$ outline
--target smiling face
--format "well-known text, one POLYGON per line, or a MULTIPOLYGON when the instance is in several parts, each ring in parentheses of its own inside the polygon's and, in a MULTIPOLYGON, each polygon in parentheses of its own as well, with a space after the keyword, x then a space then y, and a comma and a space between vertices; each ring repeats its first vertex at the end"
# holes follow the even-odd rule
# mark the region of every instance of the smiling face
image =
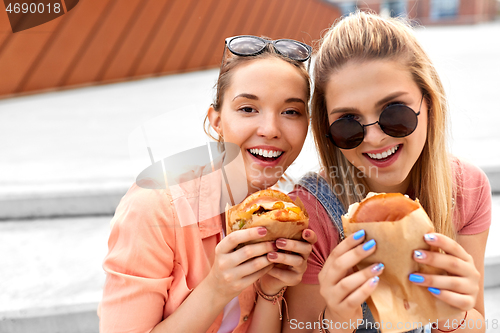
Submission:
POLYGON ((247 181, 251 193, 274 185, 299 154, 301 150, 307 134, 308 118, 306 105, 308 101, 307 90, 308 83, 296 67, 291 64, 277 58, 265 58, 250 61, 243 63, 234 69, 231 74, 230 84, 224 94, 221 110, 217 111, 210 107, 208 115, 212 126, 216 132, 223 136, 225 142, 230 142, 236 144, 240 147, 246 169, 247 181))
MULTIPOLYGON (((362 62, 350 61, 338 71, 332 74, 326 88, 326 102, 329 124, 342 117, 349 117, 357 120, 364 125, 373 123, 379 120, 380 115, 384 108, 392 104, 403 104, 418 112, 422 98, 422 93, 409 72, 403 65, 396 61, 388 60, 370 60, 362 62)), ((364 141, 358 147, 351 149, 341 149, 342 154, 357 168, 365 173, 367 183, 371 191, 380 192, 396 192, 405 193, 410 183, 409 173, 420 155, 426 142, 427 130, 427 105, 424 98, 421 107, 417 127, 413 133, 408 136, 400 138, 391 137, 383 132, 378 124, 365 127, 364 141)))

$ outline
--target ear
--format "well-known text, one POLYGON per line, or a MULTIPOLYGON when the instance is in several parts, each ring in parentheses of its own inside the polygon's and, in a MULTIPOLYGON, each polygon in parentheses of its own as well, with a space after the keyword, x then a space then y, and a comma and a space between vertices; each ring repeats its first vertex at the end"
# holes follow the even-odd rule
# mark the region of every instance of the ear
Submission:
POLYGON ((220 111, 219 112, 214 109, 212 104, 210 106, 208 110, 208 117, 211 127, 220 135, 218 136, 222 136, 222 131, 220 111))

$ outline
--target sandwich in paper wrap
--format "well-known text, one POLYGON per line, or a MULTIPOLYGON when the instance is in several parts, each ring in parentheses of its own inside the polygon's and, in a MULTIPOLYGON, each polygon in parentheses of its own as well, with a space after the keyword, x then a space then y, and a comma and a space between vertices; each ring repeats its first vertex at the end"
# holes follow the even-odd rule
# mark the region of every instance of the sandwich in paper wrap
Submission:
POLYGON ((424 240, 424 235, 435 231, 433 225, 420 203, 398 193, 384 194, 369 193, 363 201, 350 205, 347 215, 341 216, 346 237, 362 229, 366 231, 366 240, 375 239, 377 246, 376 251, 357 266, 359 270, 376 263, 383 263, 385 267, 377 287, 367 301, 371 311, 382 332, 404 332, 418 327, 419 323, 423 326, 441 319, 459 315, 461 311, 436 298, 424 287, 409 281, 409 275, 413 273, 435 274, 446 275, 444 271, 430 266, 417 263, 413 258, 413 252, 418 249, 438 251, 437 247, 432 249, 424 240))

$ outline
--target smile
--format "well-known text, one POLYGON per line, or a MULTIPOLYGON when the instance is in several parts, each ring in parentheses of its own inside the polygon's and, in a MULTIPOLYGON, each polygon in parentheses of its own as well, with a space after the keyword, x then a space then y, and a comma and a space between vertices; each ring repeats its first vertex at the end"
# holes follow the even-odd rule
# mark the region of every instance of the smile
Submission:
POLYGON ((249 149, 248 151, 254 156, 260 159, 271 160, 273 160, 277 158, 283 154, 283 151, 274 150, 254 149, 249 149))
POLYGON ((384 159, 393 154, 397 151, 400 145, 397 145, 393 147, 384 152, 375 154, 369 153, 367 153, 368 156, 373 159, 379 160, 384 159))

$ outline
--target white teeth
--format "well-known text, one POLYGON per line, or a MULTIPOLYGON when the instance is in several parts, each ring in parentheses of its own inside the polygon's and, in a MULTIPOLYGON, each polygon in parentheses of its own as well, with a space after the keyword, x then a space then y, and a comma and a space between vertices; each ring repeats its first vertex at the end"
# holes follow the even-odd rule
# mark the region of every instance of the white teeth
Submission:
POLYGON ((258 149, 250 149, 249 152, 255 155, 259 155, 268 158, 275 158, 279 156, 284 152, 282 151, 277 151, 258 149))
POLYGON ((371 153, 367 153, 368 156, 373 159, 382 159, 387 157, 395 153, 399 147, 399 145, 397 145, 393 147, 382 153, 373 154, 371 153))

